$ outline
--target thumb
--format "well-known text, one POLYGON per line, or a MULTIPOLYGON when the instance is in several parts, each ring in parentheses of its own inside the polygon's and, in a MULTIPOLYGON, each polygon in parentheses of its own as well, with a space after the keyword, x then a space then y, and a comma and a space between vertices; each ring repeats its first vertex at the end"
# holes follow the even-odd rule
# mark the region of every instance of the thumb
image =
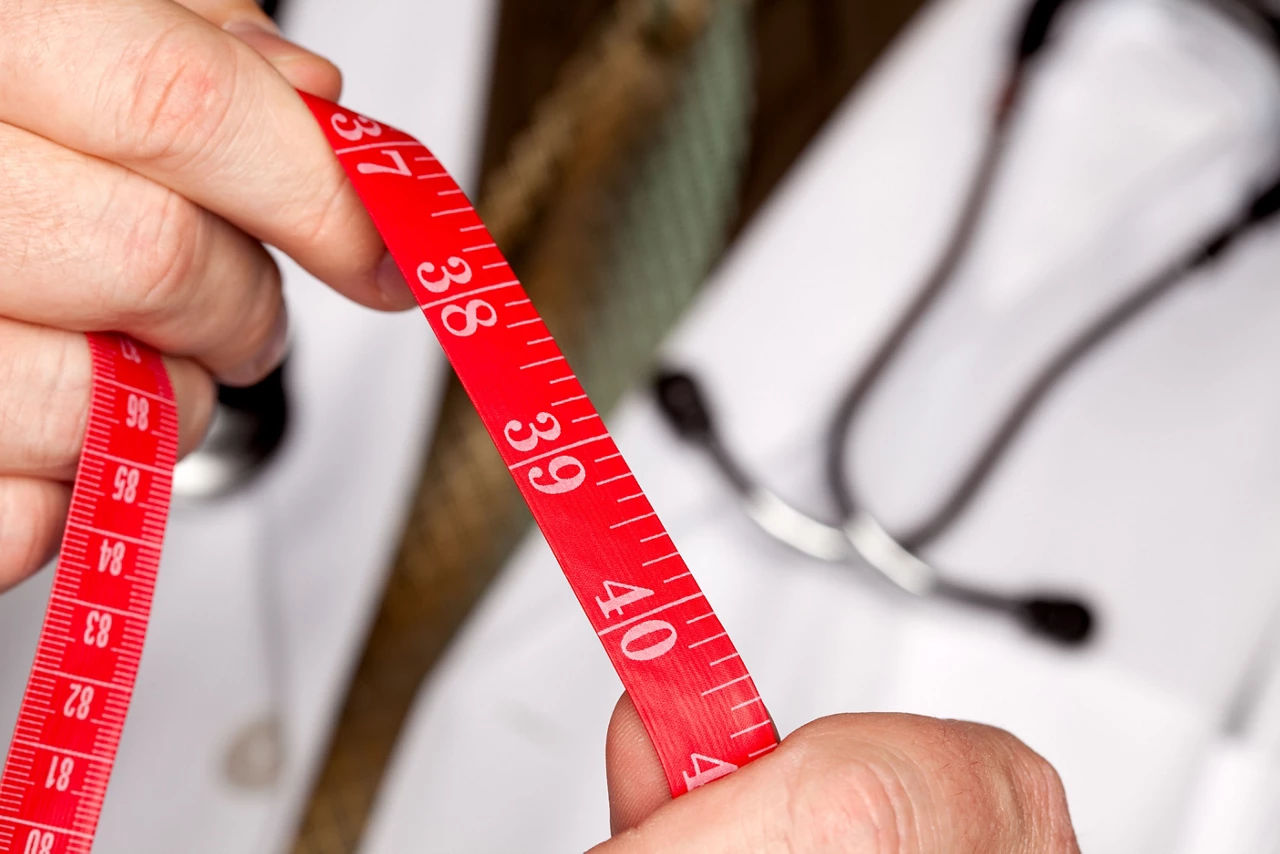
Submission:
POLYGON ((342 80, 340 71, 328 60, 283 38, 271 18, 265 14, 254 0, 178 0, 182 5, 249 45, 271 64, 293 87, 335 101, 341 92, 342 80))
POLYGON ((671 799, 666 777, 657 753, 629 696, 624 693, 616 705, 610 721, 606 742, 606 772, 609 794, 611 830, 614 835, 634 827, 671 799))
POLYGON ((1032 851, 1047 854, 1079 854, 1061 781, 1046 761, 1008 733, 985 726, 906 715, 841 715, 813 722, 789 736, 778 749, 723 779, 668 803, 657 757, 645 751, 638 719, 624 697, 610 727, 610 794, 616 835, 593 850, 593 854, 647 854, 656 850, 673 854, 737 854, 742 851, 777 850, 803 854, 838 851, 855 854, 1009 854, 1032 851))

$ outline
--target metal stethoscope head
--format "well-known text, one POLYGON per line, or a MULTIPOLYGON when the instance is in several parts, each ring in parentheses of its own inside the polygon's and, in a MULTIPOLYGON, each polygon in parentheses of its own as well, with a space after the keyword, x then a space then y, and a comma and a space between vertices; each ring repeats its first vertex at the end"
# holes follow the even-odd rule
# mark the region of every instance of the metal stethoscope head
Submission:
MULTIPOLYGON (((666 371, 657 378, 655 390, 663 413, 681 436, 702 448, 743 503, 745 512, 763 531, 801 553, 826 562, 865 565, 900 590, 916 597, 940 598, 1010 616, 1036 635, 1067 645, 1086 642, 1095 626, 1094 610, 1082 599, 1051 593, 1012 594, 993 591, 949 577, 920 557, 918 552, 943 533, 969 505, 1014 440, 1058 382, 1097 347, 1146 312, 1195 271, 1211 263, 1241 236, 1280 212, 1280 173, 1250 192, 1234 216, 1118 300, 1049 357, 1017 397, 936 511, 915 529, 892 535, 858 501, 850 471, 849 438, 863 403, 937 299, 946 289, 968 250, 987 203, 1024 87, 1027 68, 1049 42, 1054 23, 1070 0, 1032 0, 1017 34, 1004 87, 994 106, 986 144, 951 233, 930 273, 839 399, 827 438, 825 472, 838 523, 827 522, 801 511, 747 473, 725 445, 700 386, 688 372, 666 371)), ((1268 46, 1274 56, 1280 56, 1280 28, 1272 17, 1246 0, 1223 3, 1268 46)))
POLYGON ((867 512, 859 510, 838 525, 824 521, 801 511, 747 473, 728 450, 717 429, 712 413, 696 380, 686 372, 662 372, 654 385, 663 412, 681 437, 701 447, 741 500, 746 514, 767 534, 804 555, 826 562, 867 566, 901 591, 917 597, 938 597, 1006 614, 1033 632, 1064 644, 1079 644, 1088 638, 1094 623, 1091 609, 1080 599, 1040 594, 1010 596, 952 580, 903 546, 867 512))
POLYGON ((242 388, 219 386, 217 404, 207 435, 201 445, 178 464, 175 470, 173 487, 174 495, 185 499, 202 500, 223 498, 254 482, 283 444, 290 424, 290 409, 285 380, 285 364, 254 385, 242 388))

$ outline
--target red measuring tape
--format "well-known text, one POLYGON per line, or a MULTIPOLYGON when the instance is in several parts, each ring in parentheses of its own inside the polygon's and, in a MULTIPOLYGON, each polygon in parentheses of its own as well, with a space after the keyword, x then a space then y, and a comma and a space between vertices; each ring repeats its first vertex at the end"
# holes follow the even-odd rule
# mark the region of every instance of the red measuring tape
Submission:
MULTIPOLYGON (((648 730, 675 796, 719 778, 777 747, 777 732, 740 656, 667 534, 550 333, 463 192, 422 144, 401 131, 304 94, 493 439, 648 730)), ((124 337, 91 336, 95 365, 93 407, 51 602, 0 790, 0 852, 54 854, 89 851, 138 663, 163 531, 176 438, 176 412, 159 357, 124 337)))
POLYGON ((123 336, 94 334, 88 336, 93 366, 93 383, 88 424, 49 604, 0 786, 0 852, 43 854, 89 851, 130 701, 143 646, 169 506, 171 479, 177 448, 178 424, 171 385, 159 355, 123 336))

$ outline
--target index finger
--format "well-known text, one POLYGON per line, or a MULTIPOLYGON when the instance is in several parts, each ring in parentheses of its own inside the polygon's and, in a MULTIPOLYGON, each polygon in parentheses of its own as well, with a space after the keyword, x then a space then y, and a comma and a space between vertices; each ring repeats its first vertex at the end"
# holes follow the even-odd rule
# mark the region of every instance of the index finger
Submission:
POLYGON ((44 0, 0 4, 0 119, 88 154, 118 163, 172 189, 290 255, 313 274, 360 303, 379 308, 406 308, 413 300, 391 264, 384 264, 385 247, 306 106, 279 73, 243 42, 177 4, 163 0, 102 3, 97 0, 44 0))

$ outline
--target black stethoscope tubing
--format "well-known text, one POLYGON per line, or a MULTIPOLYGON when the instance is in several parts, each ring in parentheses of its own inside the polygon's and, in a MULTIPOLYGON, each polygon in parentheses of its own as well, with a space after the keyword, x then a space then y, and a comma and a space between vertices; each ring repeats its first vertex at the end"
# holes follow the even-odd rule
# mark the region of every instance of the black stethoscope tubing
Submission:
MULTIPOLYGON (((994 109, 985 145, 959 214, 937 262, 914 297, 841 396, 827 431, 825 469, 827 485, 841 522, 835 526, 808 516, 779 498, 746 472, 722 441, 700 387, 688 372, 663 371, 655 386, 664 413, 682 435, 705 449, 726 481, 746 500, 751 517, 777 538, 813 556, 840 562, 855 556, 902 589, 917 596, 931 595, 1010 614, 1036 633, 1064 643, 1083 643, 1095 623, 1092 609, 1080 599, 1055 595, 1007 595, 947 578, 915 555, 949 529, 973 500, 1011 444, 1060 380, 1100 345, 1143 314, 1197 270, 1209 264, 1241 236, 1280 211, 1280 174, 1251 196, 1238 215, 1123 298, 1053 354, 1015 400, 968 467, 931 515, 908 531, 890 535, 867 512, 857 494, 850 468, 850 436, 862 405, 948 284, 967 252, 987 206, 1031 64, 1047 44, 1055 21, 1068 0, 1035 0, 1023 21, 1003 91, 994 109)), ((1225 4, 1226 9, 1261 34, 1279 58, 1280 29, 1271 17, 1243 1, 1225 4)))

